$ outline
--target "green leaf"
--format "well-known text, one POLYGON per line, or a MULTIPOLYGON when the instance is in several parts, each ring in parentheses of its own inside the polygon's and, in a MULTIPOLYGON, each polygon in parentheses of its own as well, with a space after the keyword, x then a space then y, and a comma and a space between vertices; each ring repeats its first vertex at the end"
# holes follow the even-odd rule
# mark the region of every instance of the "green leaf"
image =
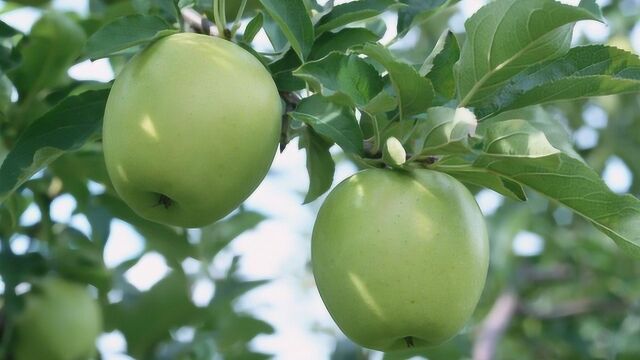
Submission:
MULTIPOLYGON (((262 334, 273 334, 275 330, 271 325, 264 321, 256 319, 250 316, 236 314, 227 310, 219 317, 216 325, 219 334, 216 338, 216 344, 220 347, 220 351, 224 353, 238 353, 238 344, 247 344, 255 337, 262 334)), ((245 359, 246 353, 243 353, 241 359, 245 359)), ((249 349, 242 349, 246 351, 249 349)), ((226 355, 225 359, 229 357, 226 355)))
POLYGON ((24 37, 18 45, 18 49, 22 60, 17 68, 13 69, 9 75, 19 94, 22 102, 28 97, 35 97, 41 90, 58 85, 68 78, 67 71, 74 61, 80 54, 86 39, 84 32, 81 27, 68 17, 60 13, 50 12, 42 16, 33 26, 28 37, 24 37))
MULTIPOLYGON (((0 44, 0 68, 5 74, 8 73, 15 68, 20 64, 20 55, 18 51, 9 47, 0 44)), ((4 74, 1 78, 5 79, 8 77, 4 74)))
POLYGON ((248 43, 252 42, 255 37, 259 31, 262 27, 264 22, 264 17, 262 12, 259 12, 247 25, 243 34, 243 41, 248 43))
MULTIPOLYGON (((136 13, 147 15, 158 15, 169 22, 173 23, 177 22, 180 10, 178 6, 178 0, 132 0, 130 2, 136 13)), ((208 0, 207 10, 213 9, 212 8, 211 0, 208 0)), ((196 0, 197 3, 202 3, 200 0, 196 0)), ((200 4, 193 4, 196 5, 200 4)))
POLYGON ((143 358, 152 350, 156 343, 171 336, 170 330, 189 323, 202 317, 201 311, 191 302, 188 282, 184 274, 178 271, 174 271, 152 287, 149 291, 128 296, 118 303, 108 305, 105 312, 106 329, 118 329, 125 336, 129 353, 136 358, 143 358))
POLYGON ((111 215, 132 225, 135 230, 145 238, 146 250, 154 250, 163 255, 167 260, 168 264, 174 268, 180 267, 180 263, 186 258, 196 256, 195 248, 189 243, 186 232, 182 230, 162 224, 156 223, 142 218, 133 212, 122 200, 111 194, 105 193, 95 198, 96 204, 108 210, 111 215))
POLYGON ((363 111, 371 114, 384 113, 391 111, 397 108, 398 104, 397 99, 392 93, 392 90, 384 89, 374 97, 363 109, 363 111))
POLYGON ((430 107, 434 94, 433 86, 430 80, 421 76, 413 67, 396 59, 388 49, 378 44, 367 44, 357 50, 381 64, 388 72, 397 95, 398 99, 401 120, 416 114, 423 113, 430 107))
POLYGON ((346 28, 336 32, 325 32, 316 39, 309 55, 309 60, 317 60, 324 57, 333 51, 344 52, 354 46, 377 41, 381 38, 379 35, 365 28, 346 28))
POLYGON ((91 227, 91 240, 99 244, 103 252, 111 231, 111 222, 113 218, 112 214, 107 210, 104 207, 96 205, 97 201, 92 201, 90 205, 86 207, 82 210, 86 217, 91 227))
POLYGON ((82 183, 82 186, 86 187, 86 183, 90 180, 111 188, 111 185, 106 168, 103 152, 99 149, 92 148, 85 150, 81 150, 65 154, 52 163, 49 167, 56 176, 63 180, 63 187, 66 187, 66 181, 78 181, 82 183))
POLYGON ((434 61, 436 57, 444 51, 446 42, 453 33, 449 30, 447 30, 441 34, 433 48, 431 52, 424 61, 420 68, 418 72, 422 76, 426 76, 433 69, 434 65, 434 61))
POLYGON ((172 26, 158 16, 146 15, 132 15, 119 18, 105 25, 94 33, 87 42, 86 50, 88 58, 95 59, 106 57, 133 46, 149 43, 157 39, 177 32, 177 30, 172 30, 172 26))
POLYGON ((293 50, 289 49, 283 56, 269 65, 269 69, 279 90, 282 91, 294 91, 302 89, 305 87, 305 82, 301 79, 293 76, 292 71, 301 65, 301 61, 293 50))
POLYGON ((433 167, 438 170, 453 176, 460 181, 472 185, 484 187, 517 201, 526 201, 527 197, 525 192, 521 185, 513 181, 499 175, 493 173, 486 169, 475 167, 473 165, 473 159, 468 158, 461 155, 451 155, 438 160, 433 167))
POLYGON ((8 38, 21 33, 21 32, 2 21, 0 21, 0 38, 8 38))
POLYGON ((218 252, 226 246, 234 239, 245 231, 255 228, 259 223, 265 219, 265 216, 256 212, 242 210, 230 217, 203 228, 200 242, 201 254, 208 260, 212 260, 218 252))
POLYGON ((551 115, 541 106, 533 106, 505 112, 484 120, 480 122, 476 133, 484 137, 486 128, 491 126, 495 123, 501 121, 507 121, 515 119, 523 119, 540 131, 544 132, 547 139, 552 146, 568 155, 580 160, 582 160, 581 156, 577 153, 573 147, 573 142, 571 134, 567 128, 551 115))
POLYGON ((19 193, 14 193, 8 197, 4 203, 0 207, 0 237, 5 238, 9 238, 17 229, 20 224, 19 220, 22 214, 26 209, 30 202, 19 193))
MULTIPOLYGON (((2 276, 5 283, 12 283, 17 284, 21 282, 33 280, 33 278, 42 276, 49 271, 46 260, 41 253, 33 252, 29 252, 23 255, 16 255, 4 250, 3 252, 0 252, 0 275, 2 276)), ((6 309, 7 304, 6 301, 3 305, 6 309)), ((6 296, 6 292, 2 295, 6 296)))
POLYGON ((214 297, 208 307, 215 311, 218 310, 223 310, 228 311, 230 306, 234 300, 251 290, 267 283, 267 280, 260 280, 246 281, 242 280, 236 275, 239 258, 239 255, 233 258, 232 263, 225 279, 216 281, 216 291, 214 297))
POLYGON ((102 247, 98 244, 91 241, 80 231, 70 226, 65 226, 61 231, 56 234, 56 242, 50 249, 50 267, 60 274, 69 279, 73 279, 77 281, 92 284, 102 291, 109 291, 112 274, 105 267, 102 260, 102 247))
POLYGON ((477 106, 477 113, 481 116, 498 113, 502 111, 553 101, 566 100, 588 97, 634 92, 640 91, 640 59, 637 55, 617 48, 599 45, 592 45, 573 48, 565 55, 552 61, 529 68, 512 78, 493 96, 477 106))
MULTIPOLYGON (((568 6, 552 0, 497 0, 483 7, 466 22, 465 27, 468 36, 464 44, 457 70, 458 82, 458 95, 461 99, 460 105, 470 107, 487 97, 524 69, 563 55, 569 50, 573 26, 572 24, 580 20, 600 20, 601 14, 592 12, 592 8, 568 6)), ((587 0, 582 3, 591 4, 595 0, 587 0)))
MULTIPOLYGON (((316 60, 327 55, 333 51, 338 51, 343 52, 356 45, 365 43, 371 41, 376 41, 379 37, 366 29, 359 28, 357 29, 345 29, 336 33, 328 32, 319 37, 315 42, 309 55, 309 60, 316 60)), ((269 65, 269 68, 280 91, 295 91, 305 88, 305 82, 301 79, 293 76, 292 71, 302 65, 302 63, 294 51, 290 49, 280 58, 269 65)))
POLYGON ((276 53, 284 52, 288 50, 288 49, 292 51, 297 58, 297 55, 292 49, 288 41, 286 36, 281 29, 279 24, 267 13, 263 13, 264 18, 263 23, 263 28, 272 45, 273 48, 276 53))
POLYGON ((412 150, 413 156, 440 155, 446 155, 458 153, 468 153, 470 150, 469 140, 470 136, 474 135, 477 124, 477 120, 472 112, 465 108, 459 108, 455 109, 442 107, 434 107, 427 110, 427 119, 418 119, 410 137, 406 145, 412 150))
POLYGON ((460 49, 455 35, 448 30, 437 43, 433 51, 423 64, 420 70, 420 75, 425 76, 430 79, 434 87, 435 94, 434 105, 442 105, 455 98, 456 88, 454 67, 460 56, 460 49))
POLYGON ((333 182, 333 178, 335 170, 335 164, 331 156, 329 149, 332 144, 316 134, 311 128, 307 128, 300 140, 299 147, 306 149, 306 165, 309 178, 309 188, 306 196, 304 200, 304 204, 311 202, 329 190, 333 182))
POLYGON ((561 152, 551 145, 543 132, 530 125, 526 120, 516 119, 512 120, 499 122, 492 125, 485 129, 485 137, 483 143, 483 150, 485 153, 527 158, 544 156, 561 152))
POLYGON ((381 14, 391 7, 398 4, 397 0, 359 0, 335 6, 329 13, 320 18, 320 19, 316 25, 316 33, 320 34, 327 31, 341 27, 354 22, 361 21, 381 14))
POLYGON ((269 59, 255 50, 250 44, 243 42, 238 42, 237 44, 255 57, 256 57, 257 60, 261 62, 264 67, 267 68, 269 67, 269 59))
POLYGON ((34 174, 65 152, 77 149, 98 132, 102 124, 102 119, 109 91, 104 89, 97 91, 88 91, 79 95, 68 97, 40 118, 34 121, 21 135, 13 148, 0 167, 0 203, 34 174))
POLYGON ((100 206, 96 205, 95 197, 88 187, 88 182, 93 181, 108 188, 112 188, 107 172, 104 157, 101 149, 92 148, 90 149, 82 150, 66 153, 49 165, 48 170, 54 176, 62 181, 62 192, 72 194, 78 204, 74 212, 85 214, 91 226, 91 240, 104 247, 108 238, 112 216, 107 210, 100 206))
POLYGON ((345 151, 349 153, 361 154, 363 150, 363 136, 352 109, 348 107, 340 105, 320 95, 317 94, 310 97, 304 98, 298 105, 294 111, 290 113, 291 117, 312 127, 314 131, 339 145, 345 151))
POLYGON ((377 17, 375 18, 366 20, 363 25, 364 27, 374 33, 380 38, 384 37, 384 36, 387 32, 387 25, 383 18, 377 17))
POLYGON ((346 105, 362 107, 368 103, 377 94, 383 89, 383 81, 374 67, 354 54, 347 55, 334 52, 319 60, 305 63, 292 74, 303 79, 316 91, 327 97, 331 97, 346 105))
MULTIPOLYGON (((12 90, 13 86, 7 77, 3 75, 0 75, 0 123, 4 119, 12 104, 11 97, 12 90)), ((1 147, 0 154, 5 151, 1 147)), ((0 155, 0 162, 2 159, 2 155, 0 155)))
POLYGON ((408 6, 402 8, 398 11, 397 30, 398 36, 403 37, 409 31, 411 27, 418 23, 423 22, 442 8, 452 5, 458 2, 460 0, 400 0, 400 2, 408 6))
POLYGON ((497 123, 486 131, 484 149, 474 163, 475 167, 483 168, 531 188, 551 199, 557 201, 593 223, 601 231, 613 239, 624 251, 636 257, 640 256, 640 200, 630 195, 619 195, 612 192, 595 171, 590 168, 583 162, 565 154, 554 148, 547 140, 543 133, 523 120, 511 120, 497 123))
POLYGON ((292 0, 285 2, 274 0, 260 0, 266 11, 277 24, 288 40, 298 56, 302 61, 306 58, 310 51, 315 37, 312 23, 306 8, 302 0, 292 0))

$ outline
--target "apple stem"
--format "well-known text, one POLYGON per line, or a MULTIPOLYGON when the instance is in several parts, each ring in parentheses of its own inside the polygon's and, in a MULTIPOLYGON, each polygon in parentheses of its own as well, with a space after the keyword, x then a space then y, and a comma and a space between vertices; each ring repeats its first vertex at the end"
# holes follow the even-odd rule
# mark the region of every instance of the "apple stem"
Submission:
POLYGON ((407 346, 407 347, 412 348, 415 346, 412 336, 406 336, 408 337, 404 337, 405 342, 407 346))

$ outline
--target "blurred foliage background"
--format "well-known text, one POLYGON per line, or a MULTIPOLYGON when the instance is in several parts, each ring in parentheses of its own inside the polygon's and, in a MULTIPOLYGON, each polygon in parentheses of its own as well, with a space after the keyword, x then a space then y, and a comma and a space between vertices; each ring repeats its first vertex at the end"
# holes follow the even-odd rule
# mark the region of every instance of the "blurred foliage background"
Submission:
MULTIPOLYGON (((254 229, 266 216, 255 209, 241 209, 223 221, 198 231, 183 231, 140 219, 115 195, 107 177, 99 142, 94 142, 78 151, 61 157, 31 180, 0 207, 0 274, 2 281, 1 319, 21 309, 21 294, 28 290, 28 283, 50 272, 92 285, 103 307, 107 332, 118 331, 126 341, 126 353, 103 357, 117 359, 248 359, 287 358, 281 354, 273 354, 252 342, 257 336, 271 336, 276 329, 245 303, 240 310, 237 300, 268 281, 245 278, 238 273, 241 257, 231 257, 221 272, 210 270, 218 255, 242 233, 254 229), (105 246, 118 234, 112 233, 114 219, 126 222, 144 239, 144 249, 112 268, 104 263, 105 246), (145 254, 160 253, 170 271, 149 289, 136 288, 125 275, 145 254), (51 203, 62 196, 71 195, 76 205, 72 213, 85 215, 86 223, 83 230, 70 223, 57 222, 51 212, 51 203), (196 304, 193 299, 194 285, 204 277, 216 288, 210 300, 196 304), (34 221, 24 222, 26 209, 39 214, 34 221)), ((507 359, 639 359, 640 351, 640 266, 586 221, 532 192, 527 203, 518 203, 489 192, 475 189, 489 223, 492 252, 487 286, 471 323, 456 338, 423 354, 400 354, 384 358, 405 358, 418 355, 432 359, 490 358, 507 359)), ((42 15, 25 35, 0 26, 0 161, 26 126, 68 94, 107 86, 102 82, 69 77, 68 68, 83 61, 85 39, 102 25, 118 17, 135 13, 153 13, 175 22, 178 15, 171 2, 159 0, 89 0, 87 15, 61 11, 48 0, 3 1, 0 13, 7 14, 24 6, 40 7, 42 15)), ((595 169, 602 174, 614 190, 640 196, 640 95, 627 95, 558 104, 523 110, 535 116, 552 117, 574 135, 576 150, 595 169)), ((640 48, 640 0, 601 1, 608 26, 590 32, 586 27, 576 27, 575 43, 604 42, 633 51, 631 39, 635 36, 636 54, 640 48)), ((482 1, 465 1, 437 15, 392 45, 395 54, 413 63, 421 63, 446 27, 451 26, 463 42, 463 21, 482 1)), ((321 325, 308 330, 334 340, 322 342, 332 359, 380 359, 385 355, 360 349, 341 336, 335 327, 321 325)), ((292 340, 281 347, 293 347, 303 359, 323 358, 292 340)), ((116 74, 132 53, 125 53, 109 60, 116 74)), ((314 293, 308 268, 298 285, 314 293)), ((309 228, 304 249, 295 256, 308 262, 309 228)), ((211 1, 193 1, 196 8, 211 9, 211 1)), ((229 19, 239 4, 228 0, 229 19)), ((249 1, 248 14, 257 9, 258 1, 249 1)), ((317 210, 320 200, 306 207, 310 212, 317 210)), ((394 14, 385 14, 383 21, 394 22, 394 14)), ((371 27, 381 26, 381 19, 371 21, 371 27)), ((263 256, 270 257, 268 247, 263 256)))

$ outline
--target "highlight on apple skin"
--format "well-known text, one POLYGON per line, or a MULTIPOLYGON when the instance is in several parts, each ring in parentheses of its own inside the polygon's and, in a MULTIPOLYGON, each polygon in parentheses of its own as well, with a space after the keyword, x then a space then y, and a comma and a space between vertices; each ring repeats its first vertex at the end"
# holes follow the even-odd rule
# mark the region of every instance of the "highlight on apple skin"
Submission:
POLYGON ((329 195, 320 209, 313 231, 312 244, 312 266, 318 290, 331 316, 347 337, 363 347, 387 352, 440 344, 458 333, 472 315, 483 289, 487 273, 489 257, 488 235, 484 219, 474 198, 465 186, 449 175, 429 170, 404 171, 369 169, 358 173, 338 185, 329 195))
POLYGON ((267 173, 276 152, 281 126, 282 105, 277 89, 270 74, 254 56, 237 45, 222 39, 194 33, 181 33, 165 37, 157 41, 131 60, 117 76, 107 102, 103 128, 103 145, 107 169, 115 190, 127 205, 139 215, 155 222, 184 227, 199 227, 212 223, 233 211, 256 189, 267 173))

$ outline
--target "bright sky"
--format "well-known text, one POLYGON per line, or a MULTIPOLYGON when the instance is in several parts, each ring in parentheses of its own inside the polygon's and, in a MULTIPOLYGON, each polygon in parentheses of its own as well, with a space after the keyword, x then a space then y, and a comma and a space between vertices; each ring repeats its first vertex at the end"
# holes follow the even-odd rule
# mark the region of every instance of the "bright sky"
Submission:
MULTIPOLYGON (((241 255, 240 273, 249 279, 274 279, 274 281, 247 294, 238 304, 238 308, 253 313, 272 324, 278 330, 275 335, 258 337, 253 342, 254 348, 275 354, 275 359, 297 360, 304 356, 306 360, 327 359, 333 349, 335 336, 340 333, 323 306, 306 265, 309 259, 310 237, 314 217, 322 199, 305 206, 301 205, 308 182, 305 167, 305 154, 292 142, 284 153, 277 155, 269 175, 259 188, 246 202, 247 208, 260 211, 270 217, 255 230, 244 233, 217 257, 209 270, 215 274, 223 274, 234 255, 241 255), (311 329, 327 330, 319 332, 311 329)), ((110 268, 141 253, 144 241, 123 221, 114 221, 105 251, 105 261, 110 268)), ((144 256, 126 275, 128 282, 145 291, 162 278, 169 270, 163 257, 155 252, 144 256)), ((607 125, 607 114, 600 108, 593 106, 585 111, 586 125, 576 133, 577 147, 586 148, 595 145, 598 135, 596 129, 607 125)), ((86 233, 90 233, 90 227, 84 215, 71 215, 76 204, 71 196, 65 195, 55 200, 52 206, 52 215, 56 221, 69 222, 86 233)), ((69 75, 76 79, 110 81, 114 76, 107 59, 93 62, 87 61, 70 68, 69 75)), ((623 192, 628 190, 631 182, 630 171, 620 159, 612 158, 608 161, 604 176, 607 183, 614 191, 623 192)), ((102 335, 98 344, 105 360, 130 359, 122 354, 127 344, 119 332, 102 335)), ((524 256, 536 255, 544 249, 544 239, 535 233, 523 232, 514 238, 513 249, 515 253, 524 256)), ((23 8, 0 15, 0 19, 26 33, 41 13, 33 8, 23 8)), ((585 22, 578 25, 578 32, 584 33, 591 41, 600 42, 607 39, 608 27, 594 22, 585 22)), ((460 5, 462 14, 453 18, 450 24, 454 30, 461 31, 465 19, 477 10, 484 2, 479 0, 463 0, 460 5)), ((205 279, 196 283, 193 289, 193 299, 196 304, 205 305, 215 291, 214 285, 205 279)), ((502 201, 502 197, 489 190, 478 193, 477 199, 485 214, 492 214, 502 201)), ((88 0, 54 0, 54 7, 84 14, 88 11, 88 0)), ((356 171, 353 166, 345 162, 338 164, 334 185, 356 171)), ((30 207, 20 221, 27 223, 37 222, 40 216, 36 207, 30 207)), ((12 241, 12 249, 18 253, 26 251, 26 240, 18 237, 12 241)), ((632 44, 636 52, 640 52, 640 24, 634 28, 632 44)), ((389 30, 384 39, 394 38, 395 16, 385 16, 389 30)), ((187 340, 194 335, 192 329, 182 329, 175 336, 187 340)), ((182 264, 186 272, 193 273, 196 268, 192 259, 182 264)), ((266 36, 257 37, 258 46, 265 46, 266 36)), ((92 189, 97 192, 101 191, 100 186, 94 183, 92 189)), ((413 35, 409 34, 405 44, 411 44, 413 35)), ((118 294, 110 294, 110 299, 117 300, 118 294)), ((577 0, 564 2, 576 4, 577 0)), ((608 1, 598 1, 602 6, 608 1)), ((379 352, 374 358, 383 357, 379 352)))

